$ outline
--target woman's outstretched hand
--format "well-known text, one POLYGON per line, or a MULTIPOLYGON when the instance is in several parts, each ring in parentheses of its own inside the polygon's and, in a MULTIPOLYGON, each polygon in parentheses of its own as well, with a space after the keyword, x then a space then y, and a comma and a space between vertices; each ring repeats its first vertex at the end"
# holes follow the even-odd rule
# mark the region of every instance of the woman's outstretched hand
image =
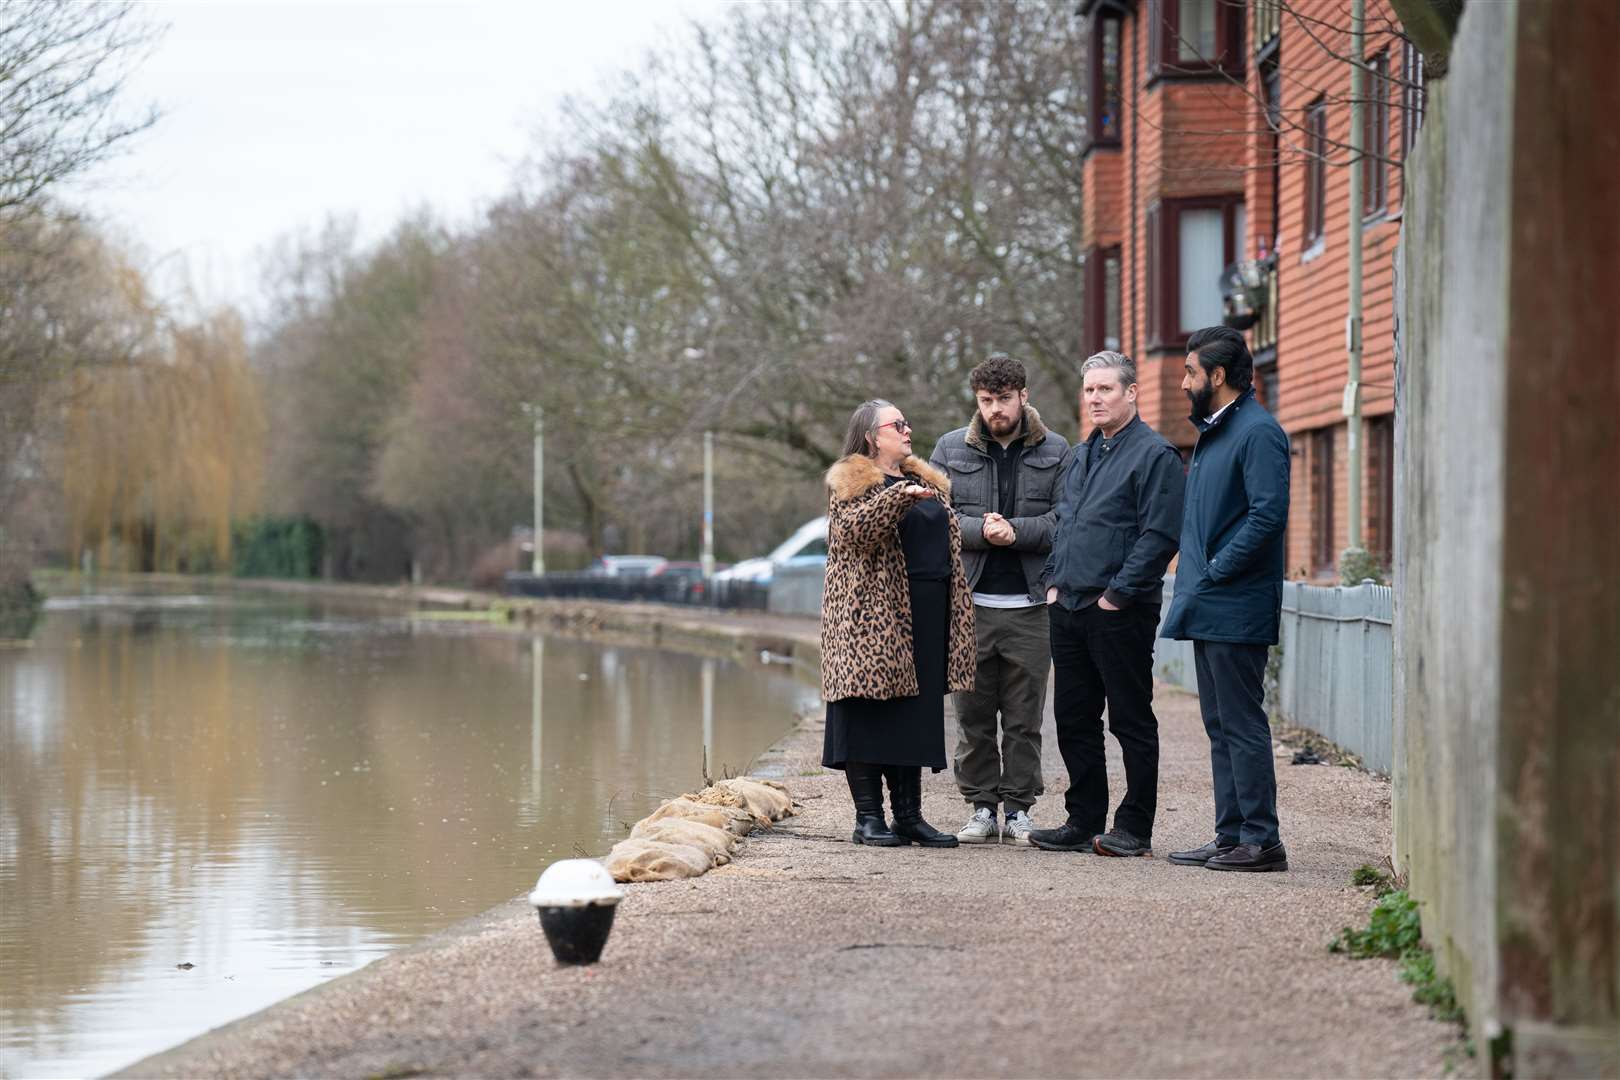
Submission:
POLYGON ((903 494, 915 499, 924 499, 933 497, 934 493, 933 489, 926 486, 912 483, 901 486, 903 494))

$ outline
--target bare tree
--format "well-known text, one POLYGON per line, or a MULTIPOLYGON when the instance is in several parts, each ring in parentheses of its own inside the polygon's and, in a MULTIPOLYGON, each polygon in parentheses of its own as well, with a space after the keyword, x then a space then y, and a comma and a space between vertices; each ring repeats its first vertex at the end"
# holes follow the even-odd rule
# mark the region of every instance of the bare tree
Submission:
POLYGON ((124 88, 130 69, 156 41, 159 31, 141 18, 134 3, 86 3, 75 0, 14 0, 0 6, 0 218, 33 209, 57 186, 99 164, 156 121, 156 110, 125 113, 124 88))

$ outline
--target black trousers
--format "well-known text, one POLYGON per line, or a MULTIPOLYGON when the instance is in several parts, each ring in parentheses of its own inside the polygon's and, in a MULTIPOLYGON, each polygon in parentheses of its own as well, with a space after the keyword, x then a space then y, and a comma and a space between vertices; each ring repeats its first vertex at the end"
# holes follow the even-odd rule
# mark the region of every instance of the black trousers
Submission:
POLYGON ((1058 745, 1070 778, 1065 800, 1069 823, 1090 834, 1105 832, 1109 796, 1102 719, 1106 704, 1110 730, 1121 746, 1126 776, 1126 792, 1114 815, 1114 825, 1150 843, 1156 811, 1159 751, 1157 719, 1152 707, 1152 654, 1160 614, 1157 604, 1134 604, 1120 611, 1106 611, 1095 603, 1073 612, 1056 603, 1048 606, 1054 677, 1054 709, 1058 745))
POLYGON ((1210 742, 1217 839, 1222 843, 1247 843, 1268 847, 1280 842, 1275 773, 1270 723, 1264 708, 1263 676, 1268 655, 1268 646, 1194 640, 1194 653, 1201 712, 1210 742))

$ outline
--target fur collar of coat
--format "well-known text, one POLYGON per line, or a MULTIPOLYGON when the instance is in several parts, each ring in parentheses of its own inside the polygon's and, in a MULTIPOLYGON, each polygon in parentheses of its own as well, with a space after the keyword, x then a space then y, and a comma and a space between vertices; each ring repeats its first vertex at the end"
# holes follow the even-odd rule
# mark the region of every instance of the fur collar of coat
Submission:
MULTIPOLYGON (((845 502, 858 498, 883 484, 886 476, 873 459, 863 454, 855 453, 840 459, 826 473, 826 483, 832 498, 837 501, 845 502)), ((900 465, 901 472, 949 496, 950 482, 947 476, 931 466, 921 458, 913 455, 903 460, 900 465)))
MULTIPOLYGON (((1032 447, 1044 442, 1048 431, 1035 408, 1026 404, 1023 408, 1023 438, 1026 446, 1032 447)), ((966 443, 982 451, 986 449, 990 436, 985 427, 982 416, 976 408, 964 439, 966 443)))

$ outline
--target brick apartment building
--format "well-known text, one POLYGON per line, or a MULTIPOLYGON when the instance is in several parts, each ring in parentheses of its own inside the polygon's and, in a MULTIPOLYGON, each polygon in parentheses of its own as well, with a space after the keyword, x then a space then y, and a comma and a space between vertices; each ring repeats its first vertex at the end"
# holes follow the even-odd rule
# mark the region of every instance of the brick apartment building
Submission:
POLYGON ((1348 539, 1346 384, 1350 168, 1362 169, 1363 305, 1362 413, 1363 417, 1362 544, 1388 565, 1393 542, 1394 266, 1402 203, 1401 162, 1421 119, 1422 58, 1405 41, 1385 0, 1367 0, 1363 124, 1369 153, 1353 167, 1349 147, 1351 79, 1348 5, 1339 0, 1082 0, 1078 10, 1091 32, 1086 66, 1090 142, 1084 153, 1087 333, 1092 351, 1114 347, 1137 359, 1142 417, 1177 445, 1189 450, 1196 436, 1180 386, 1188 333, 1225 320, 1247 330, 1256 359, 1256 392, 1289 432, 1294 454, 1287 560, 1290 577, 1328 577, 1348 539))

